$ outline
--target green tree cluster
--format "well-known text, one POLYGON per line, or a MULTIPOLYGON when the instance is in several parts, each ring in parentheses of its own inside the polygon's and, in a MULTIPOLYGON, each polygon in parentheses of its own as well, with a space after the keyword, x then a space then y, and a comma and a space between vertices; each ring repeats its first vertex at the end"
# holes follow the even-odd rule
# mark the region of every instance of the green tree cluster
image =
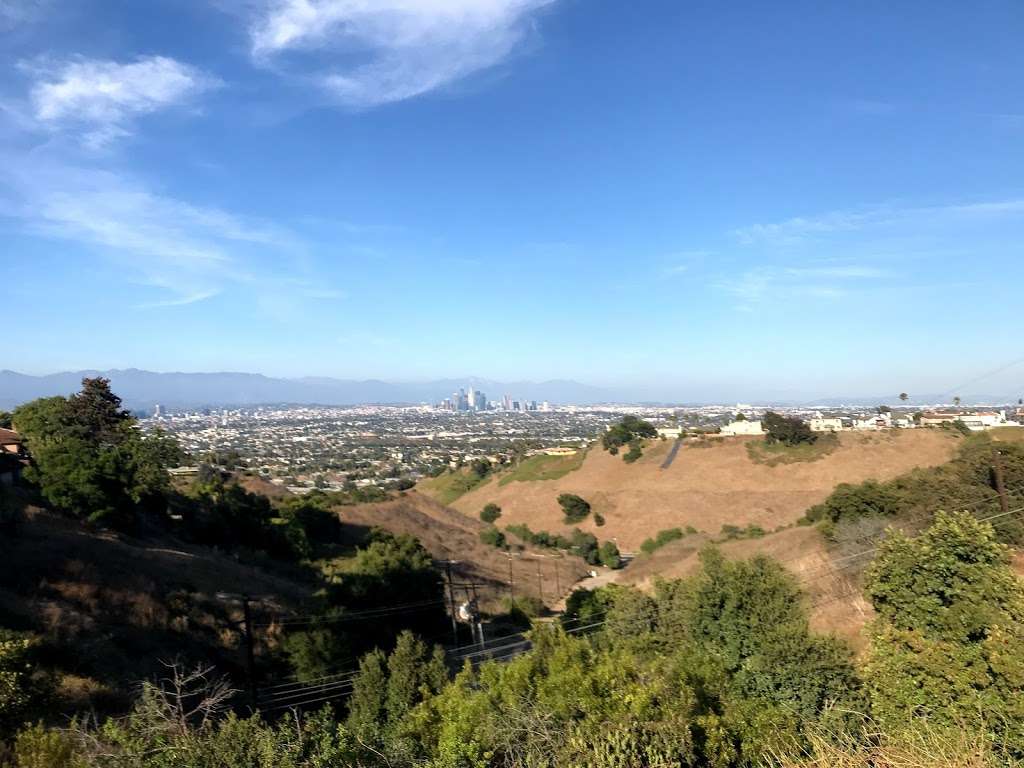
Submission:
POLYGON ((557 500, 563 511, 564 520, 565 524, 574 524, 582 521, 591 513, 591 505, 584 499, 576 494, 568 493, 564 493, 559 495, 557 500))
MULTIPOLYGON (((970 509, 978 518, 990 515, 999 510, 994 469, 997 450, 1010 505, 1019 506, 1024 496, 1024 445, 993 442, 986 434, 976 434, 963 441, 951 461, 936 467, 917 469, 887 482, 869 480, 859 484, 840 484, 825 501, 807 510, 804 523, 824 522, 826 535, 839 541, 858 531, 857 521, 878 521, 879 525, 894 520, 918 523, 930 521, 936 511, 942 509, 970 509)), ((1024 543, 1024 526, 1018 518, 1011 517, 1001 521, 998 530, 1000 538, 1009 543, 1024 543)))
POLYGON ((412 535, 397 535, 375 528, 365 544, 357 548, 355 556, 345 562, 343 571, 336 574, 323 591, 319 604, 313 606, 313 617, 306 626, 286 634, 282 645, 293 670, 300 679, 310 680, 341 668, 350 659, 374 648, 390 648, 399 634, 407 630, 426 636, 435 636, 445 629, 447 620, 442 579, 434 567, 430 553, 412 535), (390 606, 412 606, 407 610, 377 612, 390 606), (373 612, 372 621, 351 619, 373 612))
POLYGON ((489 503, 483 507, 479 515, 480 519, 485 523, 492 524, 501 516, 501 509, 497 504, 489 503))
POLYGON ((787 417, 772 411, 767 411, 761 420, 766 434, 765 441, 770 444, 781 444, 791 446, 807 443, 814 443, 818 437, 810 428, 807 423, 796 417, 787 417))
POLYGON ((533 532, 526 524, 514 524, 506 527, 506 532, 529 544, 540 547, 567 551, 584 559, 588 564, 595 565, 600 562, 599 545, 598 539, 591 533, 582 531, 578 528, 574 529, 569 537, 543 531, 533 532))
POLYGON ((886 729, 895 733, 917 718, 953 730, 984 733, 999 752, 1012 761, 1024 761, 1024 586, 1012 568, 1010 550, 997 540, 993 527, 965 513, 939 513, 933 525, 915 539, 895 531, 884 541, 868 575, 867 591, 876 612, 865 676, 875 719, 886 729))
POLYGON ((601 440, 603 448, 613 455, 616 455, 621 447, 643 438, 654 438, 657 434, 657 430, 653 425, 632 415, 626 415, 617 423, 609 427, 602 436, 601 440))
POLYGON ((166 495, 169 489, 168 467, 179 464, 183 456, 176 442, 159 431, 143 433, 132 416, 121 407, 121 401, 110 389, 108 380, 101 378, 84 378, 80 392, 68 397, 52 397, 38 399, 17 408, 12 417, 14 426, 24 437, 32 462, 25 475, 28 480, 37 484, 42 495, 54 507, 91 522, 120 527, 130 526, 145 512, 161 515, 166 511, 166 495))

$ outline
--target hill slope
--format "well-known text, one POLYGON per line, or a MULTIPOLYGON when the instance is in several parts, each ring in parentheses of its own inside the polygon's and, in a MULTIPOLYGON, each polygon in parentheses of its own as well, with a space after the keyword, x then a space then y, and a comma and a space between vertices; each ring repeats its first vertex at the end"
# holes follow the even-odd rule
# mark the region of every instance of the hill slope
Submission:
POLYGON ((846 433, 839 435, 840 445, 831 453, 815 461, 771 466, 752 462, 743 439, 735 439, 704 447, 685 445, 667 470, 660 468, 670 444, 655 441, 636 464, 626 464, 621 458, 596 449, 590 451, 580 468, 556 479, 501 484, 501 475, 459 497, 451 506, 471 517, 491 501, 503 508, 500 524, 525 523, 535 530, 568 532, 556 499, 560 493, 575 493, 588 500, 607 523, 599 529, 590 518, 579 527, 592 531, 601 539, 616 539, 622 551, 635 551, 644 539, 665 528, 690 525, 710 533, 718 533, 724 524, 744 526, 754 523, 768 530, 796 521, 809 506, 823 501, 838 483, 892 478, 916 467, 934 466, 950 459, 957 444, 956 439, 936 430, 911 430, 880 433, 846 433))
MULTIPOLYGON (((478 589, 485 608, 493 608, 499 598, 508 595, 509 558, 503 551, 482 543, 478 535, 486 526, 476 518, 461 514, 422 494, 413 491, 390 501, 339 508, 341 519, 345 524, 370 527, 377 526, 398 534, 407 533, 417 537, 426 549, 438 560, 451 559, 458 562, 453 568, 456 581, 462 582, 471 581, 481 585, 478 589)), ((587 566, 580 558, 567 555, 551 557, 552 553, 528 548, 511 556, 511 572, 517 594, 526 594, 542 598, 545 603, 552 604, 569 591, 570 586, 586 574, 587 566)))

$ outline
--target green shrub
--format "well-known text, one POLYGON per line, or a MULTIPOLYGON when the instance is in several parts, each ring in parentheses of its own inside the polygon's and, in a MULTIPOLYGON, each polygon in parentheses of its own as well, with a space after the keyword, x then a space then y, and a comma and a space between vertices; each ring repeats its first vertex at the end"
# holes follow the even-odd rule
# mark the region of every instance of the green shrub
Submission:
POLYGON ((497 505, 493 503, 487 503, 479 514, 480 519, 485 523, 492 524, 501 516, 501 508, 497 505))
MULTIPOLYGON (((658 532, 655 537, 646 539, 641 545, 641 551, 646 554, 650 554, 670 542, 683 538, 685 534, 683 530, 677 527, 663 530, 658 532)), ((697 532, 690 525, 686 533, 697 532)))
POLYGON ((564 522, 567 524, 574 524, 582 521, 590 514, 591 510, 590 504, 580 496, 569 493, 563 493, 558 496, 558 502, 562 509, 564 514, 564 522))
POLYGON ((629 451, 623 455, 623 461, 627 463, 633 463, 642 457, 643 453, 641 444, 639 440, 632 440, 629 444, 629 451))
POLYGON ((619 550, 616 544, 611 541, 606 541, 598 548, 598 558, 602 565, 611 568, 619 568, 621 564, 621 559, 619 550))
POLYGON ((495 526, 490 526, 479 532, 480 541, 485 544, 498 548, 506 548, 507 544, 505 535, 495 526))

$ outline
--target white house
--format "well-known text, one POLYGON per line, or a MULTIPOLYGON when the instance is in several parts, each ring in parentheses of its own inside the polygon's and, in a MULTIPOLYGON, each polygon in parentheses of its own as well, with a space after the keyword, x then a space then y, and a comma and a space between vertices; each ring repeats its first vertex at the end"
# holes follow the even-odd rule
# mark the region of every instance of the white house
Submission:
POLYGON ((763 435, 764 431, 760 420, 741 420, 739 421, 733 421, 721 428, 721 434, 734 436, 745 435, 763 435))
POLYGON ((685 431, 683 427, 677 425, 671 426, 666 425, 666 426, 657 427, 657 432, 658 436, 666 439, 670 439, 674 440, 682 437, 685 431))
POLYGON ((940 426, 944 424, 959 421, 972 430, 980 431, 1008 424, 1005 410, 997 412, 993 411, 963 412, 931 412, 922 414, 920 421, 921 426, 940 426))
POLYGON ((808 424, 810 429, 815 432, 835 432, 843 430, 842 418, 832 418, 816 417, 809 419, 808 424))

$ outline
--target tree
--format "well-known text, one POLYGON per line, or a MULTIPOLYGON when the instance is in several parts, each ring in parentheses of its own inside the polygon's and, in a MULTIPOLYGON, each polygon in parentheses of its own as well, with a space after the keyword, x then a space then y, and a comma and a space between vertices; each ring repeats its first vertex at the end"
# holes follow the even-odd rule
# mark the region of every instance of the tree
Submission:
POLYGON ((569 493, 564 493, 559 495, 557 500, 563 511, 564 515, 564 523, 571 524, 577 523, 585 519, 591 513, 591 507, 589 503, 581 497, 577 495, 569 493))
POLYGON ((13 415, 11 412, 4 410, 0 410, 0 428, 4 428, 9 429, 12 427, 12 421, 13 415))
POLYGON ((635 439, 629 442, 629 450, 623 456, 623 460, 627 463, 633 463, 639 459, 643 455, 641 442, 635 439))
POLYGON ((160 431, 144 434, 110 388, 108 380, 85 378, 80 392, 68 398, 59 397, 41 398, 21 406, 14 411, 13 422, 24 437, 32 461, 25 478, 38 484, 42 494, 50 504, 80 518, 122 527, 132 524, 140 511, 162 512, 166 509, 165 496, 170 487, 166 468, 180 463, 182 454, 175 441, 160 431))
POLYGON ((479 536, 481 543, 498 548, 506 548, 506 536, 496 527, 492 525, 479 532, 479 536))
POLYGON ((901 392, 898 397, 899 397, 900 401, 905 403, 909 398, 909 395, 905 392, 901 392))
POLYGON ((620 447, 633 441, 637 441, 643 438, 652 438, 657 436, 657 430, 653 425, 632 415, 627 415, 618 423, 608 428, 602 437, 602 446, 615 456, 620 447))
POLYGON ((885 727, 896 730, 918 717, 944 727, 986 732, 993 742, 1015 759, 1024 758, 1024 732, 1018 726, 1024 719, 1024 584, 1012 569, 1009 549, 997 541, 992 526, 964 513, 939 513, 930 527, 915 539, 895 531, 883 542, 868 573, 867 591, 878 617, 872 627, 871 647, 865 673, 875 718, 885 727))
POLYGON ((776 443, 793 446, 803 443, 812 443, 817 440, 817 436, 804 421, 794 417, 783 416, 770 410, 763 416, 763 424, 766 434, 766 441, 770 444, 776 443))
POLYGON ((483 522, 491 524, 495 522, 501 515, 501 509, 497 504, 489 503, 484 506, 479 515, 480 518, 483 522))
POLYGON ((953 402, 954 406, 959 407, 961 403, 962 402, 960 397, 956 395, 953 399, 953 402))
POLYGON ((598 548, 598 557, 602 565, 611 568, 618 568, 621 564, 621 559, 619 550, 616 544, 611 541, 606 541, 598 548))

